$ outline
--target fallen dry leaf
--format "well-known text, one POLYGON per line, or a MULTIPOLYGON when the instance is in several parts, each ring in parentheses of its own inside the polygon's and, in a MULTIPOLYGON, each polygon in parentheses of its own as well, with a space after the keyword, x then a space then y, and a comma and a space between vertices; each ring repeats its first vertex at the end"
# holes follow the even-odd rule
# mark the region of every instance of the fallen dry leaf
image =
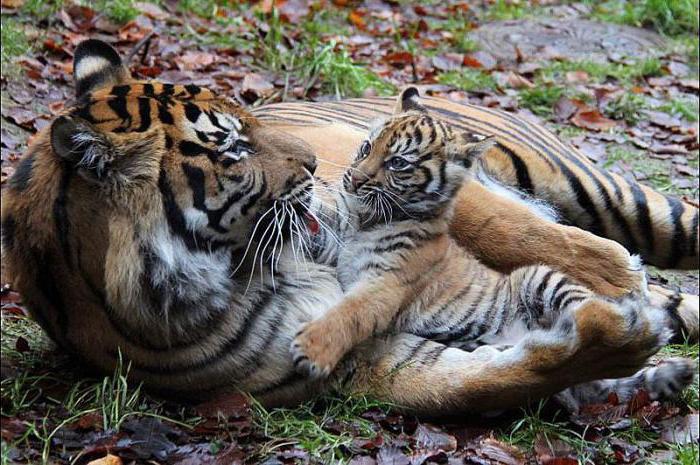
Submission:
POLYGON ((553 109, 555 117, 559 121, 566 121, 571 117, 580 109, 584 108, 585 104, 579 100, 575 99, 571 99, 565 96, 561 96, 554 105, 553 109))
POLYGON ((669 144, 653 143, 649 148, 649 150, 655 153, 676 154, 685 154, 689 153, 685 146, 677 144, 669 144))
POLYGON ((684 63, 682 63, 675 61, 671 61, 666 67, 670 73, 674 76, 679 77, 685 77, 690 74, 690 70, 689 66, 684 63))
POLYGON ((698 443, 700 428, 699 413, 692 413, 682 417, 677 417, 661 422, 663 428, 661 435, 661 439, 668 443, 683 444, 698 443))
POLYGON ((635 414, 638 411, 651 403, 651 399, 648 392, 643 389, 639 389, 633 396, 630 400, 628 404, 627 413, 631 415, 635 414))
POLYGON ((555 438, 550 438, 542 434, 538 434, 534 446, 534 450, 538 463, 542 465, 574 465, 578 463, 575 452, 572 447, 565 442, 555 438))
POLYGON ((357 10, 352 10, 348 16, 348 21, 356 27, 361 30, 366 30, 366 23, 363 17, 363 14, 357 10))
POLYGON ((391 446, 382 446, 377 454, 376 459, 377 465, 410 465, 410 459, 399 447, 391 446))
POLYGON ((489 53, 484 51, 475 51, 477 52, 470 53, 464 56, 463 65, 474 68, 480 68, 489 71, 495 69, 497 65, 497 61, 495 57, 489 53))
POLYGON ((679 82, 680 85, 686 88, 691 89, 696 91, 700 90, 700 81, 697 79, 680 79, 679 82))
POLYGON ((155 3, 139 2, 135 2, 134 7, 147 16, 155 20, 163 20, 168 18, 171 15, 168 13, 155 3))
POLYGON ((393 66, 400 66, 402 67, 409 64, 413 61, 413 55, 409 52, 391 52, 384 56, 383 60, 393 66))
POLYGON ((432 63, 435 68, 441 71, 453 71, 457 70, 461 68, 463 59, 462 55, 458 54, 444 54, 432 58, 432 63))
POLYGON ((591 108, 582 108, 569 120, 575 125, 582 128, 597 131, 607 131, 618 125, 615 121, 607 118, 601 114, 599 110, 591 108))
POLYGON ((111 454, 109 454, 102 458, 90 462, 86 465, 124 465, 120 457, 111 454))
POLYGON ((515 89, 534 88, 534 84, 526 78, 514 72, 509 72, 507 78, 507 82, 509 86, 515 89))
POLYGON ((25 1, 23 0, 2 0, 1 4, 2 8, 11 8, 13 9, 22 7, 25 1))
POLYGON ((211 65, 217 61, 218 57, 212 53, 196 51, 188 51, 174 60, 179 69, 187 71, 196 70, 201 70, 211 65))
POLYGON ((657 126, 663 127, 669 129, 681 127, 682 123, 680 119, 663 112, 650 110, 643 110, 642 114, 647 117, 649 122, 657 126))
POLYGON ((376 465, 376 462, 377 463, 375 459, 369 456, 354 456, 348 463, 348 465, 376 465))
POLYGON ((204 403, 198 404, 195 408, 196 412, 200 415, 207 418, 217 418, 218 416, 229 417, 245 417, 250 415, 251 410, 250 401, 248 397, 241 393, 231 393, 223 395, 217 397, 204 403))
POLYGON ((258 98, 270 96, 274 91, 274 84, 268 80, 263 75, 256 73, 247 73, 244 78, 241 87, 241 94, 246 98, 253 101, 258 98))
POLYGON ((524 465, 525 459, 521 451, 515 447, 489 437, 467 446, 468 454, 468 460, 472 460, 471 456, 475 456, 480 459, 483 458, 489 461, 485 463, 494 463, 505 465, 524 465))
POLYGON ((418 446, 427 449, 432 450, 437 449, 449 452, 457 449, 457 442, 456 438, 431 425, 419 424, 414 435, 418 446))

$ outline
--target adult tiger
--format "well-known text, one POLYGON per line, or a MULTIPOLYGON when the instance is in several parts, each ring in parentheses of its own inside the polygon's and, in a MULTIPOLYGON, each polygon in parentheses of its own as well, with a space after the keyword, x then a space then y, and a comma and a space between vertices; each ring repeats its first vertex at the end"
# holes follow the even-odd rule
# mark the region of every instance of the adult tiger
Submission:
MULTIPOLYGON (((3 252, 16 283, 33 315, 56 342, 88 363, 104 371, 112 370, 121 355, 131 362, 133 376, 173 396, 204 397, 221 390, 239 389, 251 392, 268 404, 295 402, 321 391, 325 386, 295 374, 287 348, 299 326, 325 312, 341 295, 332 268, 307 261, 299 264, 289 241, 290 228, 299 232, 300 209, 314 195, 312 174, 316 167, 312 150, 302 140, 274 129, 225 99, 199 87, 132 81, 115 50, 101 41, 88 40, 76 48, 74 70, 78 98, 29 147, 2 197, 3 252)), ((375 339, 359 348, 335 376, 354 389, 368 390, 412 408, 434 414, 455 409, 500 409, 592 379, 626 376, 634 372, 664 340, 663 321, 610 313, 584 316, 576 320, 576 337, 560 343, 534 337, 517 358, 494 359, 447 347, 407 333, 375 339)), ((628 269, 630 255, 615 243, 587 235, 569 246, 585 263, 574 276, 596 283, 613 293, 639 286, 640 274, 628 269), (592 276, 604 267, 620 267, 611 279, 592 276)), ((546 241, 546 231, 562 227, 535 219, 546 241)))

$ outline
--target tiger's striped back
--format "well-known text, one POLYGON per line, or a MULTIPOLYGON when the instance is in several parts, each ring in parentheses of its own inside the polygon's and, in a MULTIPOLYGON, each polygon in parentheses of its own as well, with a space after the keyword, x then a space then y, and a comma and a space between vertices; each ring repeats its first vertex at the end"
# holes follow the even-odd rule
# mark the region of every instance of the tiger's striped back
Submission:
MULTIPOLYGON (((577 151, 542 126, 498 110, 427 97, 423 101, 428 110, 456 127, 473 133, 496 136, 498 143, 483 159, 487 172, 500 182, 553 204, 567 222, 623 244, 631 252, 640 254, 647 263, 666 268, 698 268, 698 208, 675 198, 663 195, 647 187, 596 167, 577 151)), ((288 127, 343 127, 348 139, 337 138, 338 131, 329 132, 327 144, 336 152, 344 154, 346 165, 355 147, 354 143, 369 129, 372 120, 391 115, 394 98, 375 97, 334 102, 279 103, 263 106, 252 112, 261 120, 273 125, 288 127)))

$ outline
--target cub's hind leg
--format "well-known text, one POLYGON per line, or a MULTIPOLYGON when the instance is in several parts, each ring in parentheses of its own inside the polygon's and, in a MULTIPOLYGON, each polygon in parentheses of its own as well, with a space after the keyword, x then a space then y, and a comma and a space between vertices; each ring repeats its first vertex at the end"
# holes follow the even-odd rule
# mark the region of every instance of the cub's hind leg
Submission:
MULTIPOLYGON (((577 314, 600 313, 605 308, 613 308, 623 317, 632 320, 636 318, 648 319, 651 323, 665 328, 666 341, 671 334, 670 326, 678 321, 684 327, 681 317, 669 318, 669 309, 658 306, 650 306, 644 292, 645 286, 643 282, 640 290, 616 301, 601 298, 585 288, 572 283, 567 278, 548 271, 543 266, 539 268, 518 270, 511 275, 511 279, 520 283, 516 306, 525 309, 526 319, 535 320, 535 324, 547 327, 560 318, 567 318, 567 313, 577 314), (541 279, 535 279, 537 275, 545 273, 541 279)), ((660 366, 643 368, 632 376, 624 378, 599 380, 569 388, 556 396, 566 407, 573 411, 577 410, 579 406, 604 400, 610 392, 615 392, 620 400, 628 400, 638 388, 646 390, 653 399, 675 396, 692 382, 695 371, 695 365, 692 361, 680 358, 665 360, 660 366)))
POLYGON ((448 414, 460 411, 491 411, 523 405, 532 400, 551 395, 569 387, 599 379, 627 377, 634 374, 665 341, 666 336, 659 312, 637 312, 628 307, 594 301, 564 315, 550 329, 537 329, 528 333, 512 347, 500 351, 487 345, 470 352, 406 333, 373 339, 358 346, 344 361, 342 369, 335 371, 346 389, 367 392, 411 410, 428 414, 448 414))

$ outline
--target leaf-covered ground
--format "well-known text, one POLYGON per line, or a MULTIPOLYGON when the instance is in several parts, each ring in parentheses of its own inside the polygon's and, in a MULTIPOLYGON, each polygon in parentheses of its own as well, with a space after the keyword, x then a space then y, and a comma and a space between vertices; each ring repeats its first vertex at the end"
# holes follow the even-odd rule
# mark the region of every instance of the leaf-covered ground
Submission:
MULTIPOLYGON (((406 83, 418 84, 425 93, 502 109, 542 122, 601 166, 697 204, 698 200, 698 0, 574 2, 538 1, 432 2, 287 0, 247 2, 98 0, 91 2, 2 0, 2 186, 30 138, 59 112, 71 97, 71 57, 76 44, 90 36, 110 41, 126 55, 139 40, 150 37, 145 53, 134 56, 129 64, 134 76, 174 82, 193 82, 222 92, 249 106, 286 99, 322 99, 392 93, 406 83), (568 31, 577 40, 541 40, 568 31), (615 24, 646 28, 612 30, 615 24)), ((155 398, 128 380, 128 363, 106 378, 83 372, 55 350, 25 313, 21 297, 6 284, 2 289, 2 463, 99 463, 215 464, 256 463, 451 464, 698 463, 698 381, 677 402, 654 403, 641 391, 630 404, 620 404, 613 395, 606 404, 588 406, 573 416, 548 401, 494 418, 465 417, 427 420, 398 414, 392 407, 367 398, 327 398, 292 409, 266 410, 245 396, 232 396, 197 406, 179 406, 155 398)), ((652 281, 698 294, 698 272, 672 272, 650 269, 652 281)), ((698 344, 668 347, 661 354, 698 357, 698 344)), ((3 269, 2 284, 12 280, 3 269)))

